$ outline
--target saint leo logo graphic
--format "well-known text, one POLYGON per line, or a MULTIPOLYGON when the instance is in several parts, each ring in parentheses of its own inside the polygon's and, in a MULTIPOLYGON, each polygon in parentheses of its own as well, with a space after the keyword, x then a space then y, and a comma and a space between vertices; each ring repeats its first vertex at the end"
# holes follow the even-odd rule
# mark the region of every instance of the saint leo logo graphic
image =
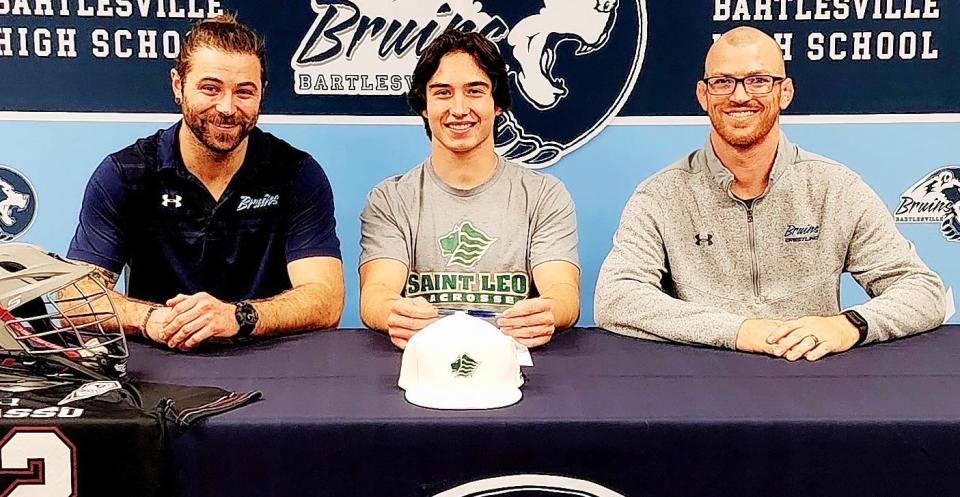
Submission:
POLYGON ((33 223, 36 217, 37 209, 37 198, 35 190, 25 175, 10 167, 0 164, 0 242, 12 241, 23 235, 33 223))
POLYGON ((912 186, 902 194, 900 203, 894 214, 897 223, 924 223, 939 224, 941 233, 949 241, 960 242, 960 166, 948 166, 932 172, 912 186))
POLYGON ((497 0, 310 0, 310 6, 316 15, 291 58, 295 92, 300 95, 323 95, 400 96, 409 90, 412 70, 426 45, 449 27, 479 32, 496 43, 508 66, 514 98, 513 107, 498 118, 495 131, 497 153, 533 168, 547 167, 590 140, 617 115, 634 88, 642 63, 646 40, 645 0, 534 0, 521 2, 497 0))
POLYGON ((521 497, 573 496, 578 497, 625 497, 619 493, 592 482, 585 480, 562 476, 538 474, 520 474, 483 479, 467 483, 434 495, 434 497, 486 497, 510 495, 521 497))
POLYGON ((463 352, 451 365, 451 369, 454 375, 458 377, 471 377, 474 373, 480 363, 472 358, 467 354, 463 352))
POLYGON ((467 220, 455 226, 453 230, 438 240, 440 250, 443 257, 448 257, 447 265, 457 264, 467 269, 472 269, 497 239, 493 238, 476 228, 467 220))

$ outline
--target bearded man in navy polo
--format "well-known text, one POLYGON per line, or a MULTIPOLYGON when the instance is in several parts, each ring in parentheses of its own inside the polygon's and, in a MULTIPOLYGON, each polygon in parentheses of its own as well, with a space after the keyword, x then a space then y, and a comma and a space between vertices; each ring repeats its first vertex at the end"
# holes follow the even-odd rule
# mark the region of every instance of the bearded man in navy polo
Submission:
POLYGON ((126 270, 126 296, 115 295, 118 316, 127 334, 140 335, 178 350, 188 350, 214 337, 242 342, 246 338, 337 326, 342 312, 344 289, 339 241, 336 234, 332 190, 322 169, 311 156, 256 128, 266 77, 263 39, 229 15, 197 22, 186 40, 171 75, 172 93, 184 116, 180 122, 105 158, 87 184, 78 227, 67 254, 70 259, 95 266, 95 273, 112 293, 122 271, 126 270))

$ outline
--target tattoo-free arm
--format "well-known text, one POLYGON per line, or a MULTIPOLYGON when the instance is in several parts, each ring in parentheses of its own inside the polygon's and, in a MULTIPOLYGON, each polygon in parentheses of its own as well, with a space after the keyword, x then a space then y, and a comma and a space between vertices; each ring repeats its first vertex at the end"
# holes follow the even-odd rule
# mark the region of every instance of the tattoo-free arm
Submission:
POLYGON ((579 318, 580 310, 580 303, 579 268, 570 262, 562 261, 551 261, 540 264, 533 268, 533 280, 542 298, 551 300, 556 330, 561 330, 573 326, 579 318))
POLYGON ((264 336, 316 329, 333 328, 339 324, 344 304, 344 284, 342 264, 340 259, 333 257, 309 257, 288 262, 287 269, 293 288, 271 298, 251 301, 259 314, 259 321, 253 333, 256 336, 264 336))
POLYGON ((369 328, 387 333, 394 344, 400 348, 405 348, 408 340, 415 334, 438 318, 437 309, 422 297, 409 298, 400 296, 407 274, 407 266, 398 260, 386 258, 369 260, 360 267, 361 293, 361 319, 369 328))
POLYGON ((360 266, 359 270, 360 278, 360 316, 363 323, 370 329, 386 332, 388 328, 388 319, 393 303, 401 298, 401 293, 407 274, 407 265, 395 259, 382 258, 369 261, 360 266))
MULTIPOLYGON (((339 322, 343 304, 343 281, 341 260, 333 257, 309 257, 288 262, 288 272, 293 288, 273 297, 250 301, 260 317, 253 331, 253 336, 269 336, 314 329, 335 327, 339 322)), ((240 327, 236 319, 236 303, 223 301, 205 292, 200 292, 192 295, 178 295, 165 302, 171 311, 158 334, 158 340, 164 342, 169 347, 186 351, 211 338, 231 338, 237 334, 240 327)))
POLYGON ((596 285, 594 311, 597 325, 615 333, 642 338, 737 349, 738 334, 747 317, 734 314, 718 307, 677 299, 665 291, 664 281, 669 278, 668 259, 661 232, 661 220, 666 218, 660 207, 661 197, 640 188, 627 203, 613 241, 612 249, 601 266, 596 285))
POLYGON ((913 244, 898 231, 893 218, 882 200, 861 180, 857 179, 848 186, 851 198, 857 198, 853 220, 857 218, 844 267, 872 298, 867 303, 851 307, 864 317, 868 324, 866 343, 904 337, 932 329, 944 323, 945 301, 943 281, 920 258, 913 244))

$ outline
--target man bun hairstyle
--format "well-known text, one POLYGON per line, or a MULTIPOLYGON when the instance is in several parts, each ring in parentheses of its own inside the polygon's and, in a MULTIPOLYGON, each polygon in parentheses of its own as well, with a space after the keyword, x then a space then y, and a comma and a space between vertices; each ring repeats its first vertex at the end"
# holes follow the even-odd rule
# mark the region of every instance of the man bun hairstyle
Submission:
POLYGON ((267 79, 267 68, 264 39, 249 27, 239 22, 233 14, 222 14, 213 18, 200 20, 195 23, 187 35, 176 60, 175 67, 181 78, 185 78, 190 68, 192 55, 200 48, 213 48, 227 53, 255 55, 259 59, 261 71, 261 87, 265 86, 267 79))
MULTIPOLYGON (((478 33, 464 31, 453 28, 444 32, 427 45, 419 59, 413 73, 411 87, 407 95, 407 101, 413 111, 420 117, 426 109, 426 91, 427 84, 439 67, 441 59, 447 54, 456 53, 465 53, 471 56, 492 82, 492 94, 495 105, 503 111, 508 111, 512 102, 506 65, 502 56, 494 43, 478 33)), ((428 120, 423 118, 427 137, 432 138, 428 120)))

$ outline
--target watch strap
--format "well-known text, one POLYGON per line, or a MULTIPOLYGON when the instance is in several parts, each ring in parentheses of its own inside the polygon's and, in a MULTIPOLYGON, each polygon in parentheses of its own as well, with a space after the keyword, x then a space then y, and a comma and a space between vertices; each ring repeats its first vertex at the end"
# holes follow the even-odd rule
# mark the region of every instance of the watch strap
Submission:
POLYGON ((840 313, 845 316, 848 321, 857 328, 859 335, 858 339, 854 346, 859 346, 867 339, 868 323, 856 310, 847 310, 840 313))
POLYGON ((235 341, 245 341, 250 337, 255 328, 259 318, 257 311, 249 301, 244 300, 236 303, 235 318, 239 326, 238 333, 231 338, 235 341))

